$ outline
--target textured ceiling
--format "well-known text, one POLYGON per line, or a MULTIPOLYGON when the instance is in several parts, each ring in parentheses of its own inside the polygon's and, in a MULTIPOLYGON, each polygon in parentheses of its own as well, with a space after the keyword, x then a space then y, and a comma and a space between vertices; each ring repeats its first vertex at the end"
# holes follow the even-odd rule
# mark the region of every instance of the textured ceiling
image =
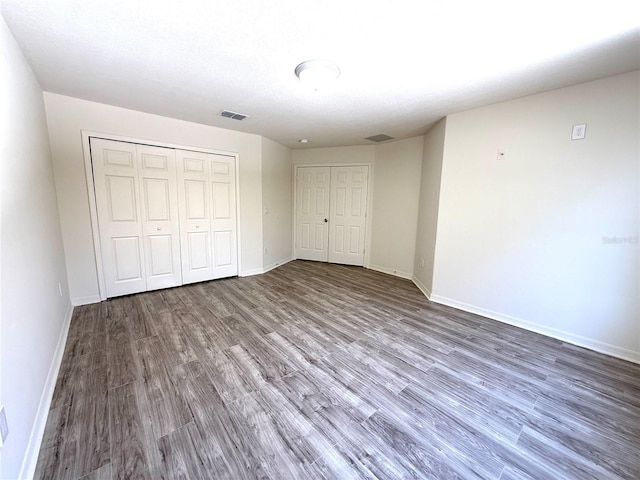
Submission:
POLYGON ((535 2, 500 1, 366 0, 208 0, 14 1, 2 1, 2 13, 44 90, 170 117, 262 135, 294 148, 300 148, 299 138, 310 138, 307 147, 367 144, 365 137, 382 133, 401 139, 422 133, 437 120, 450 113, 640 68, 640 2, 611 0, 606 2, 539 0, 535 2), (316 57, 335 61, 343 73, 330 89, 314 92, 300 83, 293 72, 297 64, 316 57), (242 122, 216 116, 223 108, 251 116, 242 122))

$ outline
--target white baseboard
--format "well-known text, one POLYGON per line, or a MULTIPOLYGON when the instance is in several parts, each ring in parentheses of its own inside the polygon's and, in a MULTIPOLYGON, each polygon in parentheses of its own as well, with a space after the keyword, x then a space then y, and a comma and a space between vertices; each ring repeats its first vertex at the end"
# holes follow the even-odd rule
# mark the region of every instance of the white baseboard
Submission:
POLYGON ((78 306, 92 304, 96 303, 100 303, 101 301, 100 297, 97 295, 93 296, 77 297, 71 299, 71 302, 73 306, 78 306))
POLYGON ((286 264, 294 260, 294 258, 292 257, 287 259, 272 263, 271 265, 265 267, 264 266, 263 273, 266 273, 273 269, 286 264))
POLYGON ((48 415, 50 408, 58 375, 62 360, 68 334, 73 311, 73 306, 70 301, 67 307, 55 351, 41 396, 25 454, 21 467, 19 477, 21 479, 31 479, 34 475, 48 415))
POLYGON ((368 265, 366 268, 383 273, 402 278, 410 280, 412 279, 412 274, 407 273, 392 269, 384 267, 373 265, 368 265))
POLYGON ((625 360, 640 364, 640 352, 610 344, 562 330, 543 325, 533 322, 472 305, 452 299, 432 294, 429 298, 433 302, 445 305, 505 323, 582 347, 625 360))
POLYGON ((263 269, 261 267, 260 269, 246 270, 243 271, 238 274, 239 277, 245 277, 257 275, 264 273, 263 269))
POLYGON ((295 259, 293 258, 289 258, 287 259, 275 262, 263 268, 243 271, 237 276, 244 277, 263 274, 273 269, 283 265, 295 259))
POLYGON ((431 292, 416 276, 412 276, 411 280, 413 281, 413 282, 426 297, 427 299, 431 300, 432 293, 431 292))

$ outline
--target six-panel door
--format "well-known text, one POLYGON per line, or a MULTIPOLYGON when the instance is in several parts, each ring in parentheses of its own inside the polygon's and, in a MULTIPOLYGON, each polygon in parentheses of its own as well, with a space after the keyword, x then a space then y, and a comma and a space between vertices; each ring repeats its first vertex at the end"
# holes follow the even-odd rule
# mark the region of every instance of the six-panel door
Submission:
POLYGON ((209 172, 210 154, 178 150, 176 154, 177 160, 178 195, 180 212, 181 254, 183 283, 192 283, 207 280, 213 278, 213 268, 211 248, 210 191, 209 172))
POLYGON ((117 296, 229 276, 237 275, 237 246, 235 183, 235 157, 140 145, 131 143, 91 138, 90 142, 100 238, 107 297, 117 296))
POLYGON ((368 196, 368 166, 346 166, 344 167, 331 167, 331 186, 329 228, 329 243, 328 262, 362 266, 364 262, 365 232, 367 200, 368 196))
POLYGON ((146 272, 144 260, 143 234, 139 199, 138 164, 135 144, 116 142, 92 138, 90 142, 99 227, 99 231, 107 298, 146 290, 146 272))
POLYGON ((146 274, 146 290, 152 290, 177 286, 182 284, 182 278, 180 260, 180 247, 178 213, 178 207, 176 203, 177 193, 175 150, 171 149, 141 145, 136 145, 139 177, 139 189, 141 193, 141 208, 146 274))
POLYGON ((331 166, 313 167, 299 166, 296 170, 296 199, 295 254, 298 259, 311 260, 362 266, 364 261, 366 214, 368 195, 368 165, 359 166, 331 166))
POLYGON ((212 234, 213 278, 222 278, 237 275, 238 271, 237 264, 237 251, 236 200, 235 187, 236 183, 235 174, 235 157, 215 154, 211 154, 210 162, 211 208, 212 234))
POLYGON ((330 167, 298 167, 296 182, 297 187, 296 208, 296 258, 308 260, 323 261, 328 261, 329 217, 330 179, 330 167))
POLYGON ((178 200, 180 211, 180 222, 183 284, 237 275, 235 175, 235 157, 197 152, 177 150, 178 180, 178 200))

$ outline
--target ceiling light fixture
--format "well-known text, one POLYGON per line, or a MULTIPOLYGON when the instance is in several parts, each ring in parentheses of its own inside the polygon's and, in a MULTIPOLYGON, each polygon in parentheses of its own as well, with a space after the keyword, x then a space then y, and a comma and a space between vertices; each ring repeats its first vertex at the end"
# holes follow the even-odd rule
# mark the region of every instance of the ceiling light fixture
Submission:
POLYGON ((297 141, 302 144, 306 144, 310 141, 309 140, 305 138, 302 138, 297 141))
POLYGON ((300 63, 296 68, 295 73, 302 82, 317 90, 336 80, 340 74, 340 70, 335 63, 325 60, 311 60, 300 63))

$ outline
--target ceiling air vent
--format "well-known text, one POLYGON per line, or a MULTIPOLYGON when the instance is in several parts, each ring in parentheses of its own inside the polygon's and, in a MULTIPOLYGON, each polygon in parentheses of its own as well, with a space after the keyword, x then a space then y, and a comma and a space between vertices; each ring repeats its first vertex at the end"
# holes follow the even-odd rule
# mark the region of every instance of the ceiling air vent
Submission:
POLYGON ((235 112, 224 110, 217 115, 224 117, 229 118, 240 121, 245 119, 249 116, 235 112))
POLYGON ((375 142, 381 142, 393 139, 395 138, 384 134, 379 134, 373 136, 367 137, 364 139, 369 140, 375 142))

